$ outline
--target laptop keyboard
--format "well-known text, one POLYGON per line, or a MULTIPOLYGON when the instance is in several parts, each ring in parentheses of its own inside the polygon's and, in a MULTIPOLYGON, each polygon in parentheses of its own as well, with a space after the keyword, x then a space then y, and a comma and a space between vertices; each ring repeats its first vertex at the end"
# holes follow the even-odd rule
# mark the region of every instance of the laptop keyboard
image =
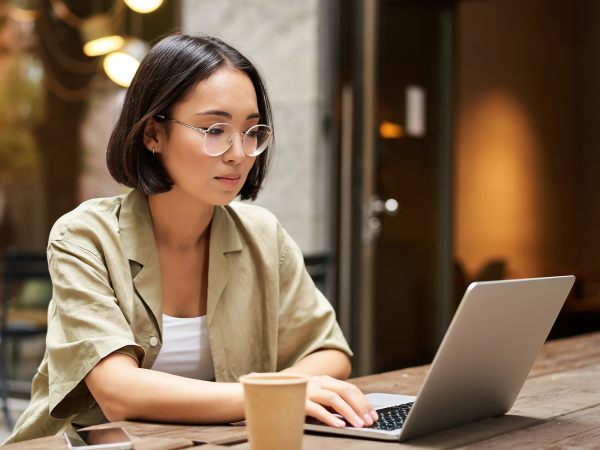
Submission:
MULTIPOLYGON (((389 431, 400 429, 403 425, 406 418, 414 402, 404 404, 376 410, 380 418, 371 426, 366 426, 363 428, 368 428, 389 431)), ((350 423, 344 419, 347 426, 352 427, 350 423)))

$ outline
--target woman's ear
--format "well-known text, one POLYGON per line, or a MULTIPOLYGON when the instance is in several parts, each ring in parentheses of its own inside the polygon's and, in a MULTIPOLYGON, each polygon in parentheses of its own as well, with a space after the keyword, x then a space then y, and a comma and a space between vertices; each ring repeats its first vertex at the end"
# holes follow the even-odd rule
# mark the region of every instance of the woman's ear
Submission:
POLYGON ((154 118, 150 118, 146 124, 144 129, 143 136, 143 143, 146 149, 154 153, 161 153, 161 145, 165 139, 163 130, 161 126, 156 122, 154 118))

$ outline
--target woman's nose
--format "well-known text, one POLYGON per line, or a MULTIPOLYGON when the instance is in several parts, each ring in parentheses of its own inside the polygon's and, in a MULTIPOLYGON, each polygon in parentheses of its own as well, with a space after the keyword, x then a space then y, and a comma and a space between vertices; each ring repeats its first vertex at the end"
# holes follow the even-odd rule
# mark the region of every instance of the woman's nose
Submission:
POLYGON ((223 154, 226 160, 227 161, 240 162, 244 159, 246 155, 243 148, 243 140, 242 142, 243 135, 240 133, 234 137, 233 145, 223 154))

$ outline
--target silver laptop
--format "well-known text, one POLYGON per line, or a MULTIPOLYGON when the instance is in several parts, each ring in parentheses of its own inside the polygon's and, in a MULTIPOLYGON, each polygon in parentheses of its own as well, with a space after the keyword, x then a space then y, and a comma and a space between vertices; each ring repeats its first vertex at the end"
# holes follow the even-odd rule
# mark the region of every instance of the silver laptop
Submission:
POLYGON ((511 409, 574 283, 575 276, 473 283, 469 286, 435 357, 417 397, 377 393, 366 395, 381 417, 372 427, 354 428, 346 421, 346 428, 334 428, 309 417, 304 430, 382 440, 403 441, 506 413, 511 409))

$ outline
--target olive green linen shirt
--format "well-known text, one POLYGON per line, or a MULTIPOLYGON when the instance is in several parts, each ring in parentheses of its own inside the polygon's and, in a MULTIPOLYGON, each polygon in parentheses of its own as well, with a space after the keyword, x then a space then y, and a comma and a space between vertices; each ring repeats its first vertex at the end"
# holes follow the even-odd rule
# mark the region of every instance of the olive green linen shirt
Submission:
MULTIPOLYGON (((107 421, 83 380, 101 359, 116 351, 132 356, 141 368, 150 369, 160 351, 162 340, 162 302, 160 268, 147 198, 140 190, 134 190, 125 195, 87 201, 57 221, 50 234, 47 254, 53 285, 53 298, 49 306, 47 343, 45 356, 33 381, 31 404, 20 418, 8 443, 59 434, 78 425, 87 426, 107 421)), ((252 372, 270 372, 283 370, 319 348, 338 349, 351 356, 350 350, 338 325, 331 305, 315 287, 305 268, 301 252, 273 215, 263 208, 235 202, 230 205, 215 207, 211 226, 207 310, 207 325, 217 382, 235 382, 240 375, 252 372)))

